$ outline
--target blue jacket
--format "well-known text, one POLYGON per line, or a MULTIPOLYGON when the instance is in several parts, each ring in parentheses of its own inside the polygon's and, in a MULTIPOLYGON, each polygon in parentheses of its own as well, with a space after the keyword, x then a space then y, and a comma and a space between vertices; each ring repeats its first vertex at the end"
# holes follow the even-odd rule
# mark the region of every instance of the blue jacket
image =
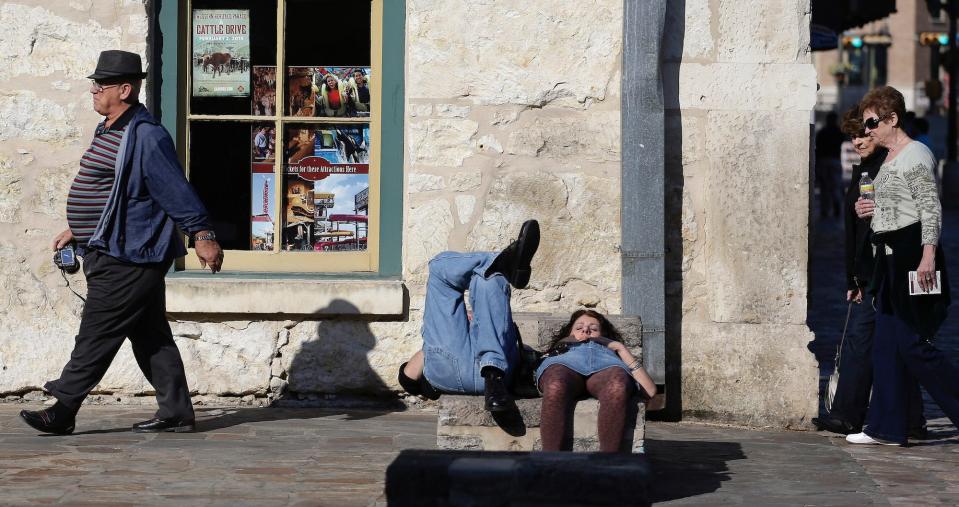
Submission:
POLYGON ((162 125, 141 105, 135 105, 138 109, 128 124, 121 140, 115 170, 115 178, 112 190, 97 227, 89 242, 89 247, 124 261, 138 264, 164 262, 187 253, 180 232, 191 233, 203 230, 212 230, 206 210, 195 191, 186 179, 176 153, 172 139, 162 125))

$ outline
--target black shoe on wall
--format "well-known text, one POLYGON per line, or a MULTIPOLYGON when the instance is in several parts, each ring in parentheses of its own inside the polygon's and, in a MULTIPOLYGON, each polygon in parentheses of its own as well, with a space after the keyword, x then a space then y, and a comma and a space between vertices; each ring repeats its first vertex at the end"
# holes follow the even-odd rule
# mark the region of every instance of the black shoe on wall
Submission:
POLYGON ((506 385, 505 380, 505 375, 503 371, 493 367, 488 366, 483 368, 482 375, 485 380, 484 395, 486 411, 495 412, 501 412, 509 410, 513 407, 513 402, 506 385))
POLYGON ((540 231, 538 222, 534 220, 528 220, 522 225, 517 239, 505 248, 494 260, 486 272, 487 277, 497 273, 503 274, 509 283, 516 289, 526 288, 531 275, 531 261, 538 248, 540 240, 540 231))

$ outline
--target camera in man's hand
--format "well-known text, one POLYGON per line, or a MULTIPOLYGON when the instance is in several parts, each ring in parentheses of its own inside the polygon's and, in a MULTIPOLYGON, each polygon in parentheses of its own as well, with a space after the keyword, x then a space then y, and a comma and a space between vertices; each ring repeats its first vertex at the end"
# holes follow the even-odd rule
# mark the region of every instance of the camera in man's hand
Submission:
POLYGON ((79 261, 76 255, 75 247, 73 243, 69 243, 55 252, 53 260, 56 266, 64 272, 70 274, 72 274, 78 271, 80 267, 79 261))

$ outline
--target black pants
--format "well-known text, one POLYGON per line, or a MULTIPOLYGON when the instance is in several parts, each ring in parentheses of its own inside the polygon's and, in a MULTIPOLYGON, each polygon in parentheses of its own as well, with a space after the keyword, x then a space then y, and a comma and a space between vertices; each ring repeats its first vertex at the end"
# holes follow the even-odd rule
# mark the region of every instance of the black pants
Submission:
MULTIPOLYGON (((871 298, 865 298, 862 304, 853 304, 846 336, 842 346, 839 380, 830 415, 846 422, 855 430, 860 431, 865 421, 873 380, 873 346, 876 318, 876 312, 871 303, 871 298)), ((917 383, 909 393, 908 423, 910 431, 918 430, 927 424, 923 414, 923 405, 921 392, 917 383)))
POLYGON ((193 419, 194 415, 182 361, 165 315, 165 289, 164 278, 170 263, 146 264, 131 264, 120 261, 101 252, 91 251, 83 259, 83 270, 88 283, 88 294, 73 352, 59 379, 48 382, 44 387, 65 406, 76 411, 84 399, 103 377, 125 338, 129 337, 138 365, 155 390, 159 409, 156 417, 193 419))
POLYGON ((886 255, 888 274, 879 289, 877 300, 878 313, 873 354, 874 367, 877 373, 874 382, 873 394, 868 413, 865 432, 869 436, 898 443, 906 443, 908 420, 904 409, 912 392, 921 384, 954 424, 959 426, 959 371, 940 350, 934 347, 926 337, 921 337, 896 315, 890 302, 891 292, 890 282, 895 274, 891 255, 886 255))

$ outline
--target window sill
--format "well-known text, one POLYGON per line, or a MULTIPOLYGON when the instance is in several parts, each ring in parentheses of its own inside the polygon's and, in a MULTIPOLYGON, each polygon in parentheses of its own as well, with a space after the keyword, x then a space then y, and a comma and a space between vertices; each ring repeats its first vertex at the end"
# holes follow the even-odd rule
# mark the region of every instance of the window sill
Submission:
POLYGON ((401 280, 369 277, 336 277, 292 278, 267 276, 225 276, 196 273, 179 272, 170 274, 166 280, 166 308, 168 313, 276 314, 329 316, 340 315, 385 316, 402 316, 405 309, 405 289, 401 280))

